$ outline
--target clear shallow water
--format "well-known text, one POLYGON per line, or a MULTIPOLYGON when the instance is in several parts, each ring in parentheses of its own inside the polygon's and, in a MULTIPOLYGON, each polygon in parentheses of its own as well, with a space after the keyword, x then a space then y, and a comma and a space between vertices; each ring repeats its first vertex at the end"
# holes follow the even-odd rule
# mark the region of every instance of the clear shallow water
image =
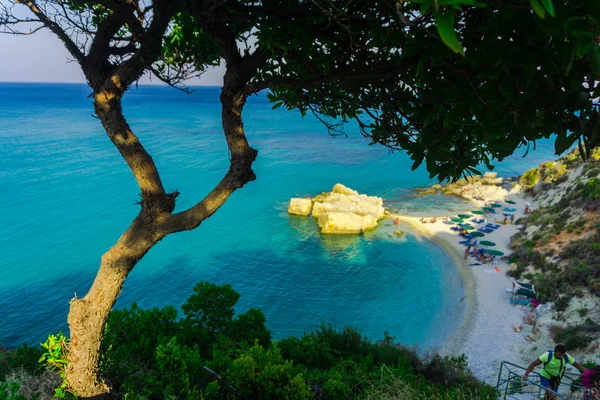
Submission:
MULTIPOLYGON (((340 182, 366 194, 382 196, 394 210, 427 213, 450 208, 469 209, 470 205, 448 197, 412 197, 410 187, 432 185, 424 168, 411 172, 408 156, 371 146, 350 127, 348 137, 331 138, 317 121, 283 109, 272 111, 264 96, 252 97, 243 114, 250 144, 260 151, 255 167, 258 179, 235 193, 219 211, 196 230, 167 237, 147 254, 127 280, 116 307, 125 307, 135 300, 143 307, 181 305, 197 280, 231 284, 241 295, 238 311, 259 306, 267 317, 267 325, 275 338, 301 334, 322 322, 355 326, 372 340, 380 339, 386 330, 399 341, 425 349, 439 346, 458 325, 465 305, 457 300, 464 291, 459 273, 447 255, 433 243, 419 241, 411 234, 399 237, 376 230, 361 237, 321 236, 313 219, 287 216, 287 201, 292 197, 317 194, 340 182)), ((92 109, 86 85, 24 84, 0 83, 0 290, 0 344, 12 346, 43 341, 47 334, 66 329, 67 305, 74 292, 83 297, 94 278, 101 256, 117 239, 137 213, 138 188, 128 169, 102 130, 99 121, 91 117, 92 109)), ((127 93, 124 110, 132 127, 158 165, 166 190, 180 190, 178 209, 189 207, 209 192, 228 168, 227 150, 220 126, 219 88, 199 88, 190 96, 162 87, 143 86, 127 93)), ((527 158, 514 157, 496 167, 501 176, 516 175, 554 156, 551 144, 542 142, 527 158)))

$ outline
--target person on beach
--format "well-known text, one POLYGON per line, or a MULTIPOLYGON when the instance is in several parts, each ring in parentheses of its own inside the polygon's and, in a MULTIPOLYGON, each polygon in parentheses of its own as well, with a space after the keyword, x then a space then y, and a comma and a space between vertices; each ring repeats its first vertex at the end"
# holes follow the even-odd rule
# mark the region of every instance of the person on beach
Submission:
POLYGON ((514 224, 515 215, 513 213, 510 218, 510 220, 511 224, 515 225, 514 224))
MULTIPOLYGON (((582 374, 586 369, 580 364, 575 361, 573 357, 566 353, 566 347, 561 344, 557 344, 554 350, 550 350, 544 353, 530 364, 527 369, 522 378, 522 381, 526 381, 529 375, 537 365, 544 364, 543 368, 539 374, 540 378, 540 384, 548 390, 557 392, 559 386, 566 369, 567 364, 571 364, 577 368, 582 374)), ((545 395, 545 400, 552 400, 557 399, 555 395, 547 391, 545 395)))
POLYGON ((464 254, 464 259, 467 259, 469 255, 471 247, 472 246, 468 246, 465 251, 464 254))

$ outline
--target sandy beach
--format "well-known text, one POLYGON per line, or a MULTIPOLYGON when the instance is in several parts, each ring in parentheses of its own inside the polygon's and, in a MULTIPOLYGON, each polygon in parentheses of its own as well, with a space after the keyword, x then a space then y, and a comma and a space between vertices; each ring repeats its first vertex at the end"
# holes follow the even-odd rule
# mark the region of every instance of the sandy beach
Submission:
MULTIPOLYGON (((440 215, 435 223, 423 223, 416 217, 393 215, 392 217, 409 224, 415 231, 409 233, 421 235, 440 244, 456 262, 464 281, 465 286, 467 307, 460 328, 449 340, 440 353, 447 355, 459 355, 463 353, 468 357, 469 366, 477 378, 492 384, 496 382, 499 365, 502 360, 523 364, 517 348, 526 344, 525 338, 526 330, 516 334, 512 325, 522 323, 523 311, 521 307, 509 304, 511 294, 505 291, 511 286, 511 280, 506 275, 508 265, 497 257, 497 269, 491 263, 474 266, 468 265, 478 262, 472 257, 464 258, 465 246, 459 243, 463 238, 449 228, 455 225, 439 219, 440 215)), ((496 201, 503 206, 496 214, 487 214, 488 222, 504 219, 502 208, 516 208, 515 221, 524 215, 525 201, 519 193, 512 193, 505 196, 486 196, 485 201, 496 201), (506 204, 504 200, 513 200, 516 204, 506 204)), ((491 241, 497 244, 493 248, 508 255, 512 252, 508 247, 511 236, 518 232, 517 225, 504 225, 482 238, 476 239, 491 241)), ((473 200, 474 210, 484 206, 484 201, 473 200)), ((469 222, 477 229, 486 225, 469 222)), ((448 214, 451 218, 456 215, 448 214)))

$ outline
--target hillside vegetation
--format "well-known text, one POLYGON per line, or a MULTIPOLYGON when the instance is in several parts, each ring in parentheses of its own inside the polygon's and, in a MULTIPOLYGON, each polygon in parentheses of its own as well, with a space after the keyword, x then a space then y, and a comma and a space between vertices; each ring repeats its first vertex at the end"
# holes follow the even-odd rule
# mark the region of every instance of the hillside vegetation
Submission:
POLYGON ((554 336, 555 341, 570 341, 568 348, 587 347, 599 336, 600 329, 598 312, 592 305, 600 295, 600 156, 600 151, 595 150, 589 160, 583 162, 576 150, 554 162, 548 162, 523 174, 519 180, 528 197, 539 206, 528 216, 516 222, 523 225, 523 231, 512 237, 511 242, 513 269, 508 273, 516 278, 529 280, 535 284, 542 302, 551 302, 558 321, 575 296, 579 301, 574 303, 581 318, 579 323, 558 331, 554 336))
MULTIPOLYGON (((228 285, 220 286, 200 281, 182 308, 184 316, 180 316, 174 307, 143 309, 134 304, 129 309, 112 311, 102 344, 101 371, 116 391, 131 399, 444 399, 494 399, 494 389, 474 379, 466 368, 466 358, 432 356, 425 360, 419 359, 413 351, 394 343, 394 338, 387 335, 378 343, 372 344, 356 330, 349 327, 338 330, 326 324, 302 336, 273 341, 265 325, 266 320, 262 312, 254 308, 236 315, 233 309, 240 296, 228 285)), ((42 348, 23 347, 0 355, 0 381, 8 382, 0 387, 0 399, 28 398, 37 391, 45 391, 45 398, 61 383, 56 373, 50 374, 36 362, 42 354, 42 348)), ((56 336, 52 360, 46 357, 50 364, 61 366, 68 350, 68 341, 61 345, 61 336, 56 336)), ((56 392, 69 398, 68 388, 64 387, 56 392)))

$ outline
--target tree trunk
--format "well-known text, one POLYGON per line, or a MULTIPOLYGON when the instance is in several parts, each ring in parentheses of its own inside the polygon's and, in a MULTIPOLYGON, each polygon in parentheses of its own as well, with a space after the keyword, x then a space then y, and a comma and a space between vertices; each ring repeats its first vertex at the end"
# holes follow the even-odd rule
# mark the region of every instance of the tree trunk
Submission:
POLYGON ((70 331, 70 343, 66 379, 69 383, 71 389, 81 398, 100 398, 107 397, 111 390, 99 375, 99 366, 100 346, 106 322, 127 277, 133 268, 152 246, 158 242, 162 237, 153 227, 144 221, 146 219, 142 211, 114 246, 103 255, 99 271, 87 295, 81 299, 75 298, 71 300, 68 320, 70 331))
POLYGON ((231 165, 230 170, 233 174, 234 180, 233 185, 235 189, 240 188, 245 184, 256 179, 256 177, 251 167, 253 162, 256 158, 258 152, 249 146, 244 130, 242 118, 242 111, 247 98, 244 90, 246 82, 238 73, 237 68, 229 68, 224 78, 224 85, 220 97, 222 108, 222 125, 227 142, 231 157, 231 165))
POLYGON ((129 127, 122 113, 120 105, 121 96, 99 91, 96 96, 95 109, 110 138, 126 160, 135 176, 142 191, 141 212, 114 246, 103 255, 98 273, 88 293, 81 299, 75 298, 71 300, 68 321, 70 332, 70 343, 66 379, 72 391, 82 398, 104 398, 109 396, 111 390, 109 386, 99 375, 99 366, 100 346, 106 322, 127 277, 133 268, 152 246, 165 237, 157 223, 173 210, 176 194, 166 195, 152 159, 145 151, 129 127))

